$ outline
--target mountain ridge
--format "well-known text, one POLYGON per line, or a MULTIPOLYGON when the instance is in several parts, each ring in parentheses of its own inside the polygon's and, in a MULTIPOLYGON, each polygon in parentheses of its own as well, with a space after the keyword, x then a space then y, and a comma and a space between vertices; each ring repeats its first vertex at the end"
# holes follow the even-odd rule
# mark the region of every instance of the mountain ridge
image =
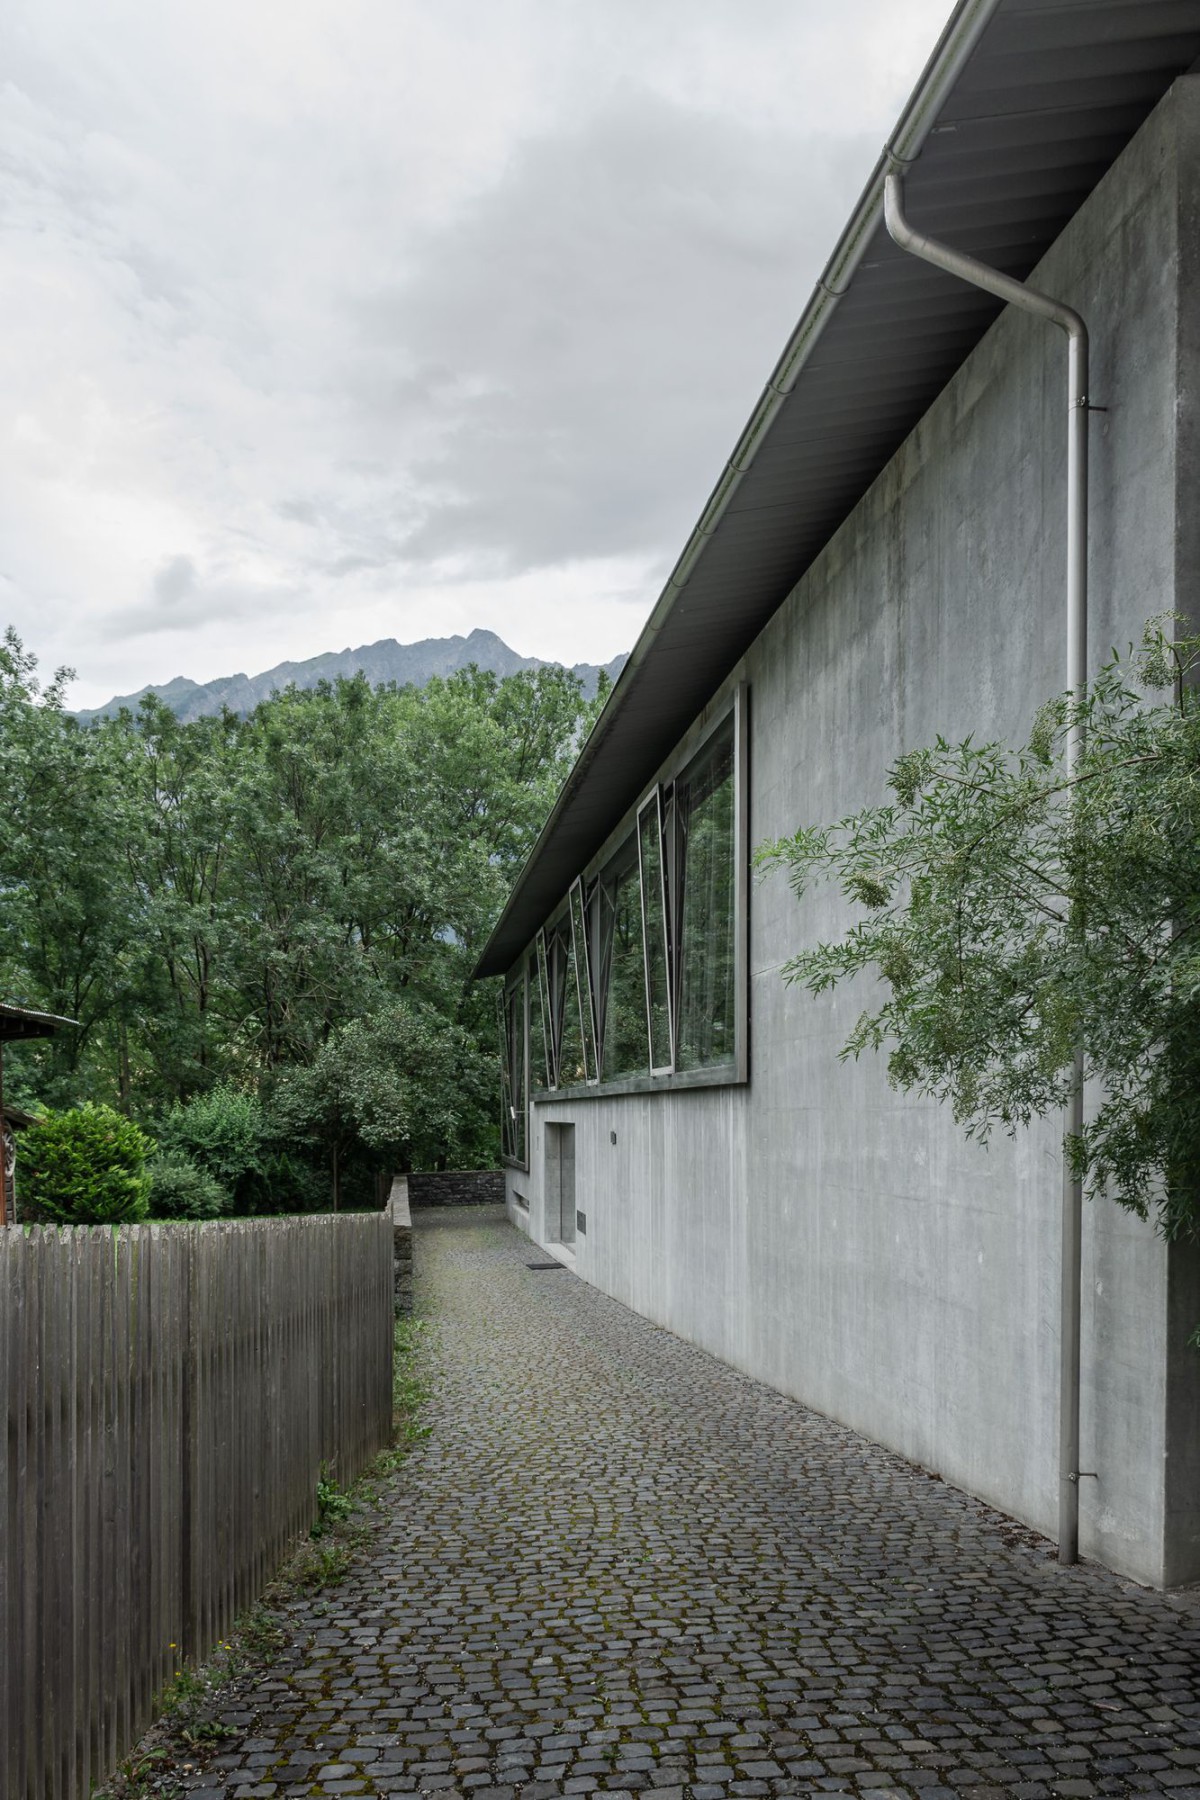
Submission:
MULTIPOLYGON (((425 639, 406 645, 391 637, 298 661, 284 661, 253 677, 240 672, 202 684, 180 675, 162 683, 149 683, 132 694, 115 696, 97 708, 79 709, 74 715, 84 724, 127 708, 134 711, 145 694, 155 693, 184 723, 228 709, 243 716, 271 694, 290 685, 309 690, 322 681, 352 676, 361 671, 372 683, 423 686, 433 677, 446 677, 473 665, 502 677, 528 670, 558 666, 552 660, 518 655, 494 632, 477 628, 467 635, 425 639)), ((590 698, 595 692, 601 671, 614 680, 627 660, 627 652, 602 665, 582 663, 571 666, 590 698)))

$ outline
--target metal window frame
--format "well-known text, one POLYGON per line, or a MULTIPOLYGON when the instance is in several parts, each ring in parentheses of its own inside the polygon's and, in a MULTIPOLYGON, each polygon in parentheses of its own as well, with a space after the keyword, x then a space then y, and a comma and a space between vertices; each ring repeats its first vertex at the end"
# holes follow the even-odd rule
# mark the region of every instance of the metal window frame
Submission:
POLYGON ((666 856, 664 790, 662 783, 656 783, 637 810, 635 829, 636 833, 643 943, 644 987, 649 1051, 648 1064, 651 1077, 674 1074, 676 1034, 668 896, 669 875, 666 856), (668 1063, 656 1065, 654 1061, 654 1035, 651 1003, 650 950, 648 924, 648 904, 652 904, 652 897, 648 896, 643 851, 643 817, 654 808, 653 829, 658 843, 659 865, 659 908, 662 921, 668 1027, 668 1063))
MULTIPOLYGON (((521 1061, 524 1122, 523 1136, 524 1156, 520 1157, 505 1148, 502 1130, 501 1161, 505 1167, 528 1172, 530 1165, 531 1112, 532 1101, 531 1064, 529 954, 527 949, 515 974, 505 980, 499 996, 502 1022, 502 1050, 504 1061, 504 1081, 509 1097, 508 1109, 514 1123, 516 1116, 512 1077, 514 1071, 509 1042, 509 1003, 520 987, 520 1014, 522 1025, 521 1061)), ((515 1133, 509 1138, 515 1147, 515 1133)))
MULTIPOLYGON (((572 884, 565 899, 542 928, 542 935, 554 934, 565 918, 572 945, 575 936, 572 897, 578 888, 584 931, 588 922, 587 900, 600 873, 616 859, 632 831, 637 837, 639 883, 644 903, 639 818, 656 793, 661 796, 663 877, 670 984, 672 1068, 607 1081, 589 1069, 586 1083, 537 1090, 538 1100, 602 1097, 700 1087, 747 1085, 750 1079, 749 952, 750 910, 750 814, 749 687, 743 678, 725 687, 676 746, 650 785, 572 884), (690 771, 731 716, 733 721, 734 843, 734 1046, 731 1060, 704 1068, 678 1069, 678 998, 682 959, 681 871, 683 864, 683 826, 680 792, 690 771)), ((583 1014, 579 983, 579 960, 576 952, 576 988, 583 1032, 583 1014)), ((590 1009, 592 992, 590 974, 587 978, 590 1009)), ((585 941, 585 957, 592 946, 585 941)))
POLYGON ((733 693, 733 704, 716 715, 678 768, 672 783, 673 825, 670 848, 676 860, 671 880, 672 975, 675 1013, 673 1039, 674 1079, 730 1070, 729 1083, 743 1083, 749 1080, 749 818, 748 689, 740 682, 733 693), (678 1040, 684 960, 683 918, 687 871, 688 816, 686 803, 689 778, 731 716, 734 872, 734 1040, 731 1058, 703 1069, 682 1071, 678 1069, 679 1046, 678 1040))
MULTIPOLYGON (((615 950, 615 906, 613 906, 614 936, 609 946, 607 964, 600 953, 605 900, 610 894, 614 868, 621 874, 636 868, 638 876, 640 918, 642 885, 640 845, 637 841, 636 820, 634 826, 609 843, 608 853, 599 869, 590 879, 588 889, 589 899, 594 898, 595 940, 597 975, 604 977, 604 991, 601 995, 599 978, 595 990, 598 1028, 597 1043, 597 1059, 600 1071, 599 1080, 604 1083, 603 1063, 604 1039, 601 1033, 607 1031, 609 993, 615 950)), ((645 1072, 651 1073, 651 1053, 649 1037, 648 1002, 645 983, 645 958, 643 953, 643 997, 647 1002, 647 1042, 645 1072)), ((644 947, 644 923, 642 933, 644 947)))
POLYGON ((538 993, 543 1022, 543 1036, 546 1066, 545 1073, 550 1086, 558 1087, 557 1049, 553 1034, 553 1017, 550 999, 549 966, 545 928, 541 928, 537 935, 534 947, 534 961, 536 965, 538 993))
POLYGON ((577 999, 580 1016, 582 1047, 586 1086, 596 1086, 599 1080, 599 1056, 596 1028, 596 1015, 590 953, 587 909, 582 877, 577 876, 568 890, 568 914, 574 954, 577 999), (576 904, 578 898, 578 926, 577 930, 576 904), (584 1008, 585 994, 587 1002, 586 1012, 584 1008), (588 1032, 589 1023, 591 1032, 590 1042, 588 1032))

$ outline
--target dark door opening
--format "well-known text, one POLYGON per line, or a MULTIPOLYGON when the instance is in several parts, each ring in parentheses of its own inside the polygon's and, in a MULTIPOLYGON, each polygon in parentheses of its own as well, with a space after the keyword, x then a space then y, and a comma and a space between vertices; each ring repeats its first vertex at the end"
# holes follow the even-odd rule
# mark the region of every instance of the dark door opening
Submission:
POLYGON ((548 1123, 545 1127, 545 1217, 548 1240, 572 1247, 576 1236, 575 1162, 575 1127, 571 1124, 548 1123))

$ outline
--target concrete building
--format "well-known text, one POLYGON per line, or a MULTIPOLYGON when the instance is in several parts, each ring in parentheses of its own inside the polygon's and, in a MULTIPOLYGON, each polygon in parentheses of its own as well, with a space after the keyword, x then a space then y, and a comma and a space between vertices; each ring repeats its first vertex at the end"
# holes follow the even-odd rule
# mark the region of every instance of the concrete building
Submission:
MULTIPOLYGON (((861 999, 848 991, 818 1001, 781 983, 784 959, 842 925, 838 897, 821 889, 799 909, 782 879, 752 882, 748 859, 755 844, 877 801, 896 755, 943 735, 1022 736, 1039 702, 1065 687, 1066 348, 1060 331, 902 252, 880 217, 886 173, 903 168, 908 216, 920 228, 1070 304, 1088 321, 1092 353, 1089 542, 1092 666, 1166 610, 1200 617, 1200 73, 1200 2, 967 0, 958 7, 519 881, 478 968, 505 978, 508 1207, 514 1221, 587 1280, 668 1328, 1054 1537, 1059 1527, 1060 1121, 980 1149, 937 1107, 891 1090, 881 1060, 837 1060, 861 999)), ((1200 1313, 1199 1262, 1114 1205, 1089 1205, 1082 1221, 1081 1552, 1151 1585, 1200 1580, 1200 1360, 1186 1340, 1200 1313)))

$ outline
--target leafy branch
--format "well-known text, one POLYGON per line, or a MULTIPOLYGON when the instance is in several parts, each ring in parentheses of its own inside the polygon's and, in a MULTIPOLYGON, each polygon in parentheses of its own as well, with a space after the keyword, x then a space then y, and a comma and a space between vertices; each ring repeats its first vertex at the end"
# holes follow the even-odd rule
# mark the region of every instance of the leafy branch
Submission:
POLYGON ((1066 1151, 1090 1194, 1106 1193, 1143 1217, 1154 1215, 1167 1237, 1200 1238, 1200 707, 1197 702, 1200 638, 1171 639, 1169 619, 1150 622, 1139 647, 1111 656, 1086 694, 1058 696, 1041 709, 1025 745, 937 741, 901 757, 887 774, 891 798, 830 825, 808 827, 758 850, 759 870, 783 870, 800 899, 819 881, 832 882, 860 916, 840 937, 804 948, 783 966, 784 979, 819 995, 854 977, 875 975, 883 994, 855 1022, 841 1056, 885 1050, 893 1084, 947 1102, 970 1136, 984 1141, 997 1125, 1011 1132, 1065 1105, 1077 1040, 1103 1097, 1078 1138, 1067 1139, 1066 1151), (1084 749, 1074 776, 1065 775, 1065 739, 1072 728, 1083 732, 1084 749))

